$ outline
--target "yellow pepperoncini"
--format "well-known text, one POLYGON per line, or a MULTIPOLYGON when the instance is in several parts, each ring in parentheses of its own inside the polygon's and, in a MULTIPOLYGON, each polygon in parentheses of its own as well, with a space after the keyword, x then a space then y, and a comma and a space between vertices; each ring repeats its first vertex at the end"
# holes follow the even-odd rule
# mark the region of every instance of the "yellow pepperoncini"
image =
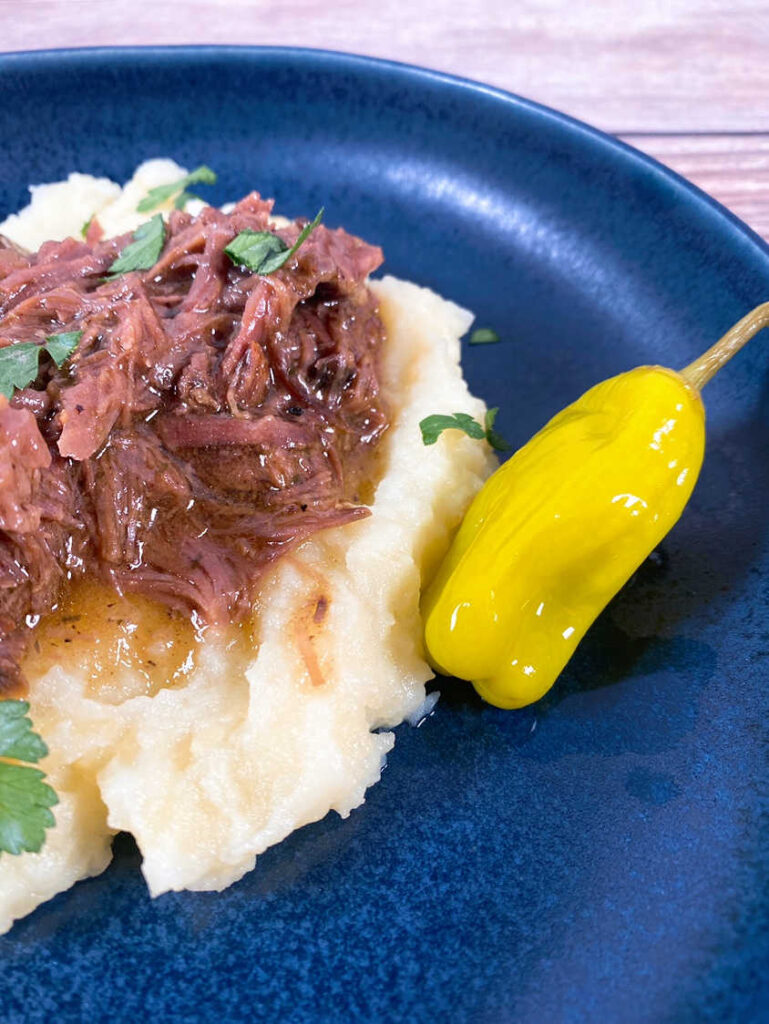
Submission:
POLYGON ((761 328, 769 325, 769 303, 762 304, 740 321, 702 357, 680 372, 657 366, 639 367, 600 383, 560 413, 491 476, 476 496, 423 599, 426 647, 433 666, 441 672, 470 680, 484 700, 503 708, 519 708, 540 698, 554 683, 589 626, 680 517, 696 482, 704 456, 705 414, 699 391, 718 369, 761 328))

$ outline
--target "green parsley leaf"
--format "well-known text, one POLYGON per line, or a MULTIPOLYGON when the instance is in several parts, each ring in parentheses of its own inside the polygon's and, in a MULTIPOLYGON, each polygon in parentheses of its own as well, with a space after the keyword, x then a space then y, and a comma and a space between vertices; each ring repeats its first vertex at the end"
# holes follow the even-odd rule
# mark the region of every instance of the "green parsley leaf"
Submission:
POLYGON ((133 240, 122 252, 109 268, 109 276, 115 276, 132 271, 151 269, 157 261, 165 243, 165 227, 162 215, 158 213, 139 227, 133 235, 133 240))
POLYGON ((39 735, 32 730, 32 723, 26 716, 30 708, 26 702, 18 700, 2 700, 0 704, 0 757, 35 763, 49 754, 47 747, 39 735))
POLYGON ((473 439, 481 439, 485 437, 484 429, 469 415, 465 413, 456 413, 452 415, 434 414, 421 420, 420 425, 423 443, 427 445, 435 444, 444 430, 453 429, 462 430, 473 439))
POLYGON ((183 208, 185 200, 194 197, 185 191, 190 184, 215 184, 217 180, 217 174, 206 166, 202 165, 174 183, 157 186, 151 189, 137 207, 137 212, 150 212, 177 195, 176 204, 177 209, 183 208), (179 205, 180 200, 186 195, 184 201, 179 205))
POLYGON ((310 234, 321 222, 324 211, 322 207, 315 218, 303 228, 295 243, 290 248, 276 235, 268 231, 255 232, 251 230, 246 230, 238 234, 224 250, 234 264, 244 266, 251 271, 263 275, 268 275, 283 266, 290 257, 294 255, 310 234))
POLYGON ((244 266, 253 271, 258 272, 267 258, 274 254, 282 254, 288 252, 288 246, 276 235, 268 231, 257 232, 248 229, 239 233, 224 250, 234 264, 244 266))
POLYGON ((303 228, 294 244, 283 254, 277 254, 265 260, 260 273, 267 275, 278 269, 285 264, 290 257, 294 255, 316 227, 320 224, 324 211, 323 206, 316 215, 316 217, 303 228))
POLYGON ((467 413, 454 413, 454 419, 457 427, 462 430, 470 437, 474 439, 482 439, 485 435, 483 428, 467 413))
POLYGON ((461 430, 470 437, 478 440, 485 439, 494 448, 501 451, 508 450, 509 446, 505 440, 494 428, 494 424, 499 408, 493 408, 486 411, 484 427, 466 413, 455 413, 451 415, 435 414, 424 418, 420 422, 423 444, 427 446, 435 444, 438 438, 444 430, 455 429, 461 430))
POLYGON ((493 329, 487 328, 479 328, 473 331, 469 339, 469 344, 481 344, 496 343, 500 341, 499 335, 493 329))
POLYGON ((93 221, 95 215, 91 215, 84 223, 81 229, 81 235, 83 239, 86 239, 88 232, 93 221))
POLYGON ((84 332, 81 330, 76 331, 64 332, 52 335, 46 337, 44 346, 56 364, 59 369, 63 364, 73 353, 80 341, 84 332))
POLYGON ((442 414, 433 414, 421 420, 419 424, 422 436, 423 444, 427 446, 435 444, 443 431, 449 429, 456 429, 457 425, 453 416, 442 414))
POLYGON ((9 345, 0 349, 0 392, 9 400, 15 388, 23 388, 36 379, 38 374, 39 358, 42 347, 33 341, 9 345))
POLYGON ((487 410, 485 417, 485 435, 488 442, 496 451, 505 451, 510 450, 510 445, 501 434, 494 429, 494 424, 499 410, 498 406, 487 410))
POLYGON ((59 368, 74 351, 83 335, 83 331, 73 331, 47 336, 43 345, 32 342, 25 342, 9 345, 0 349, 0 393, 10 400, 14 390, 26 387, 37 378, 39 369, 39 358, 42 351, 47 350, 59 368))
POLYGON ((29 766, 47 755, 48 748, 39 735, 33 731, 31 720, 27 717, 29 703, 18 700, 2 700, 0 704, 0 851, 15 855, 25 852, 38 852, 44 843, 46 830, 56 824, 50 808, 58 803, 58 797, 52 788, 44 782, 45 773, 29 766))

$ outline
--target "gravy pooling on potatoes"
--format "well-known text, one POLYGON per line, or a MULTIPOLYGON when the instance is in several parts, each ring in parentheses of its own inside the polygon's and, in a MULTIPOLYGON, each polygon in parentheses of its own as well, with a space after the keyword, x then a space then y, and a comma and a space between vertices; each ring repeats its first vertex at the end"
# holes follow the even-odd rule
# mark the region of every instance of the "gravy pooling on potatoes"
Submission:
POLYGON ((195 628, 242 621, 249 613, 255 585, 269 563, 318 530, 363 517, 376 447, 389 422, 377 375, 384 330, 366 278, 382 261, 381 251, 342 231, 317 227, 284 266, 267 276, 236 266, 224 250, 241 231, 273 231, 287 246, 297 241, 300 226, 270 227, 271 204, 253 193, 227 214, 208 206, 197 218, 175 210, 170 216, 162 252, 152 269, 109 277, 110 266, 131 241, 130 234, 112 240, 47 242, 34 255, 0 244, 0 347, 36 342, 56 333, 83 332, 73 356, 60 368, 43 352, 37 379, 0 404, 0 697, 23 693, 22 657, 36 637, 29 659, 40 657, 41 637, 64 650, 71 636, 87 631, 104 652, 104 672, 117 679, 122 659, 144 659, 142 636, 157 655, 138 665, 151 692, 158 678, 182 678, 195 651, 195 628), (151 639, 161 626, 179 639, 166 650, 151 639), (78 607, 107 607, 104 622, 78 607), (113 619, 109 603, 122 606, 113 619))

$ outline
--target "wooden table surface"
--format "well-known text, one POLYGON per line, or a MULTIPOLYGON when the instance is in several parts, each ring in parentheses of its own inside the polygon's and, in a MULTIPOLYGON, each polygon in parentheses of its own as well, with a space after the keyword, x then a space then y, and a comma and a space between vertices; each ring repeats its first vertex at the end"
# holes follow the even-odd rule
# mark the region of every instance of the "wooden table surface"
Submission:
POLYGON ((565 0, 427 0, 404 3, 373 0, 0 0, 0 50, 97 45, 211 43, 300 45, 368 54, 429 66, 500 86, 571 114, 628 140, 697 183, 769 240, 769 0, 600 0, 582 3, 565 0))

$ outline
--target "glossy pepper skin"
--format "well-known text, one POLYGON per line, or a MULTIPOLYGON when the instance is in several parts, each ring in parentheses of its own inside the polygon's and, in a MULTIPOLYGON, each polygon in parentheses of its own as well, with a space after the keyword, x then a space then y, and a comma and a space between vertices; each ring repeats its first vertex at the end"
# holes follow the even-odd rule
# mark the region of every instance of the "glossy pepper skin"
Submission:
POLYGON ((705 413, 698 389, 680 373, 657 366, 640 367, 598 384, 554 418, 488 480, 471 505, 445 559, 423 598, 426 648, 433 666, 444 673, 471 680, 483 699, 502 708, 518 708, 537 700, 551 687, 593 620, 679 519, 697 479, 705 452, 705 413))
POLYGON ((553 684, 590 624, 680 517, 696 481, 704 455, 705 417, 699 391, 756 333, 769 326, 769 301, 750 311, 700 357, 679 372, 656 366, 638 368, 599 384, 557 416, 488 480, 473 502, 423 601, 426 646, 434 668, 471 680, 484 699, 506 709, 520 707, 539 699, 553 684))

